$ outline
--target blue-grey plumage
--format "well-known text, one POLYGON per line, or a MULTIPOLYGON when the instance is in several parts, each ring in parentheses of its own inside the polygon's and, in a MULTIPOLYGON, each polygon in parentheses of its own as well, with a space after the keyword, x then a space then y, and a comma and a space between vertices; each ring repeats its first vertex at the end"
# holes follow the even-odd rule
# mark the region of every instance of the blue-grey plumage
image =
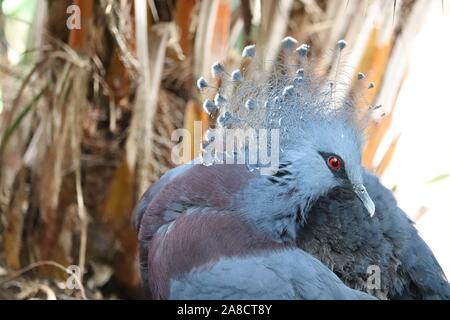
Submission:
POLYGON ((255 109, 257 107, 257 103, 256 101, 252 99, 248 99, 245 104, 246 109, 250 110, 250 111, 255 109))
POLYGON ((225 70, 223 66, 220 62, 215 62, 211 67, 211 73, 213 77, 221 77, 225 72, 225 70))
POLYGON ((201 165, 188 164, 170 171, 144 195, 137 210, 136 222, 139 233, 141 272, 145 289, 151 298, 195 299, 213 298, 222 299, 261 299, 265 298, 280 299, 372 299, 369 295, 349 288, 328 269, 312 256, 295 247, 293 243, 285 244, 265 236, 260 237, 257 231, 238 218, 229 228, 227 217, 239 215, 234 207, 232 194, 240 189, 257 176, 251 174, 242 166, 223 166, 205 167, 201 165), (199 179, 206 176, 223 182, 223 184, 206 185, 199 179), (165 262, 165 258, 173 259, 180 258, 182 262, 172 260, 159 269, 158 264, 165 262), (196 258, 178 271, 176 265, 185 263, 192 257, 196 258), (183 234, 183 227, 187 225, 194 234, 183 234), (170 241, 177 241, 178 236, 182 239, 178 246, 171 246, 170 241), (220 220, 220 224, 209 224, 207 218, 220 220), (231 175, 239 175, 240 179, 222 180, 231 175), (191 219, 199 218, 196 224, 185 224, 191 219), (225 232, 228 236, 228 241, 224 241, 220 234, 225 232), (246 233, 239 233, 241 226, 247 226, 246 233), (196 204, 191 206, 192 197, 197 198, 196 204), (157 289, 166 286, 168 291, 162 292, 157 289), (170 277, 164 281, 157 280, 163 278, 163 274, 170 277), (204 193, 205 188, 210 191, 209 197, 204 193), (206 238, 200 236, 206 230, 206 238), (149 251, 158 253, 149 256, 149 251), (186 194, 186 187, 192 190, 186 194), (203 250, 197 249, 204 244, 203 250), (211 225, 211 234, 207 231, 211 225), (226 290, 219 289, 226 285, 226 290))
POLYGON ((205 77, 200 77, 197 81, 197 88, 201 90, 204 89, 206 89, 208 87, 208 83, 207 82, 204 78, 205 77))
POLYGON ((292 94, 294 90, 294 86, 290 85, 288 86, 286 86, 283 90, 282 95, 285 96, 292 94))
POLYGON ((242 57, 247 58, 253 58, 255 56, 256 52, 255 45, 249 45, 245 47, 244 48, 242 52, 242 57))
POLYGON ((304 77, 305 73, 304 72, 304 68, 300 68, 296 70, 296 75, 300 77, 304 77))
POLYGON ((313 206, 308 215, 308 221, 298 234, 297 242, 301 248, 308 248, 308 252, 315 256, 334 271, 344 283, 355 289, 366 291, 380 298, 387 299, 450 299, 450 286, 442 270, 431 251, 419 235, 412 222, 398 206, 390 190, 383 187, 378 178, 365 171, 363 177, 365 185, 375 204, 376 212, 372 219, 367 219, 367 214, 365 209, 351 191, 340 188, 334 189, 326 196, 320 198, 313 206), (381 287, 377 290, 367 290, 365 281, 367 269, 371 264, 380 267, 381 273, 381 287))
MULTIPOLYGON (((264 180, 267 187, 274 183, 242 166, 218 165, 207 167, 201 165, 187 164, 170 171, 144 195, 137 209, 137 226, 139 231, 141 272, 144 288, 148 291, 155 290, 152 284, 164 271, 172 276, 165 280, 170 289, 163 295, 148 294, 154 298, 205 298, 209 292, 210 297, 221 298, 326 299, 367 299, 366 292, 378 298, 399 299, 450 299, 450 287, 440 267, 431 251, 419 236, 413 224, 397 206, 391 192, 383 187, 377 178, 363 171, 364 182, 375 203, 377 211, 373 218, 369 218, 366 210, 351 190, 338 187, 334 188, 327 194, 318 198, 311 206, 303 223, 299 223, 299 207, 294 206, 288 210, 293 200, 292 190, 286 190, 274 197, 264 193, 252 198, 254 215, 247 211, 246 204, 242 197, 253 197, 254 192, 265 192, 261 184, 264 180), (159 237, 177 236, 178 231, 183 244, 189 243, 191 233, 184 233, 176 227, 183 228, 182 216, 201 217, 189 227, 197 234, 195 227, 208 228, 208 222, 200 223, 209 215, 216 217, 227 215, 237 217, 240 224, 248 226, 250 231, 265 234, 273 243, 265 244, 266 238, 260 243, 254 239, 236 246, 236 251, 228 248, 225 253, 221 252, 222 240, 214 223, 206 238, 195 239, 188 247, 192 252, 185 248, 179 253, 185 260, 189 256, 207 256, 210 251, 220 252, 220 256, 211 257, 198 264, 194 262, 181 271, 161 269, 149 266, 171 261, 160 257, 167 252, 178 252, 172 246, 155 240, 159 237), (366 288, 367 268, 371 265, 378 265, 381 270, 382 287, 377 290, 370 290, 366 288), (270 210, 259 211, 265 204, 278 198, 270 210), (200 253, 192 249, 200 246, 198 242, 202 242, 204 246, 200 253), (286 213, 276 210, 284 201, 286 213), (153 247, 159 254, 149 256, 149 249, 153 247), (267 292, 259 287, 263 282, 267 292)), ((228 228, 222 221, 219 228, 231 233, 228 245, 232 239, 241 240, 238 229, 228 228)), ((180 261, 172 261, 172 268, 180 261)), ((282 172, 285 178, 289 178, 289 174, 282 172)), ((281 171, 290 169, 283 166, 281 171)))
MULTIPOLYGON (((137 225, 139 236, 141 273, 144 288, 151 298, 186 298, 227 297, 252 299, 262 297, 281 299, 366 299, 369 295, 384 299, 450 299, 450 286, 432 252, 419 236, 413 224, 398 206, 391 192, 382 186, 378 179, 366 171, 361 164, 363 141, 363 119, 349 100, 336 102, 336 96, 301 67, 302 81, 294 81, 298 74, 291 74, 286 70, 275 76, 262 76, 252 80, 249 74, 236 86, 232 78, 233 95, 221 99, 220 114, 217 119, 218 126, 234 129, 280 129, 280 162, 276 171, 266 176, 259 170, 249 170, 247 165, 218 164, 205 166, 191 163, 169 171, 144 195, 137 207, 137 225), (381 271, 381 286, 374 288, 367 285, 367 269, 376 265, 381 271)), ((308 52, 308 45, 303 45, 296 49, 304 61, 308 52)), ((243 57, 253 57, 255 46, 244 48, 243 57)), ((218 62, 211 67, 216 74, 224 72, 224 67, 218 62)), ((288 48, 295 42, 290 38, 283 40, 288 48)), ((338 43, 338 50, 344 49, 347 43, 343 40, 338 43)))
POLYGON ((217 122, 218 126, 222 127, 226 127, 227 126, 231 123, 232 117, 231 113, 227 111, 224 112, 224 113, 220 115, 217 119, 217 122))
POLYGON ((302 44, 301 46, 296 49, 296 52, 302 57, 306 57, 308 53, 309 49, 309 46, 306 44, 302 44))
POLYGON ((339 49, 342 50, 347 47, 348 44, 347 43, 345 40, 339 40, 337 44, 339 49))
POLYGON ((193 271, 171 282, 170 299, 233 300, 249 299, 258 300, 271 300, 276 299, 293 300, 297 299, 308 300, 370 300, 376 298, 363 292, 349 288, 334 274, 318 260, 300 249, 291 249, 270 252, 266 254, 223 258, 209 268, 202 268, 193 271))
POLYGON ((231 74, 231 77, 233 81, 241 81, 243 79, 240 69, 235 69, 237 70, 233 70, 231 74))
POLYGON ((209 115, 211 115, 217 110, 218 106, 212 101, 208 99, 206 99, 203 104, 203 108, 205 112, 209 115))
POLYGON ((226 100, 223 96, 218 93, 215 96, 214 100, 214 104, 218 107, 220 107, 224 102, 225 104, 226 100))
POLYGON ((288 36, 281 40, 281 45, 283 49, 288 49, 286 50, 293 49, 298 43, 298 42, 295 38, 291 37, 288 36))

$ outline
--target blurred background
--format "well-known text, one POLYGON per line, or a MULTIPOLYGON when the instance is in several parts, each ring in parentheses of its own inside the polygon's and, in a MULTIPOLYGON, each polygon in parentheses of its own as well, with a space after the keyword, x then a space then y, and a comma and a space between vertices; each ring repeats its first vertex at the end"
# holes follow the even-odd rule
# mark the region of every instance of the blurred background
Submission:
POLYGON ((200 120, 207 126, 209 117, 201 111, 201 99, 194 82, 201 75, 212 81, 209 69, 213 62, 221 59, 229 69, 240 65, 242 47, 255 43, 268 59, 276 59, 282 37, 289 35, 311 46, 312 57, 320 58, 321 73, 332 72, 336 59, 331 52, 339 39, 349 42, 341 63, 355 81, 359 72, 365 73, 365 79, 353 82, 349 92, 364 96, 360 107, 383 104, 374 115, 367 132, 367 143, 363 158, 366 166, 381 177, 386 186, 394 191, 400 205, 416 223, 422 236, 430 246, 446 273, 450 276, 450 98, 450 0, 80 0, 0 0, 0 297, 13 299, 140 298, 136 235, 130 219, 134 205, 147 187, 174 165, 170 162, 172 130, 183 128, 193 131, 193 121, 200 120), (65 267, 79 265, 82 281, 81 291, 67 288, 65 267), (376 86, 367 90, 372 81, 376 86))

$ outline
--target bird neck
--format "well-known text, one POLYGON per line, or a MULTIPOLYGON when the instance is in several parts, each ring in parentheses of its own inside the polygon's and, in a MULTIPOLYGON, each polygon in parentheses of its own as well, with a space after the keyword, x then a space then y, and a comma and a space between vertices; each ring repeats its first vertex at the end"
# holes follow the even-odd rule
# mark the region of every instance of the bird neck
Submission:
POLYGON ((298 228, 302 226, 305 221, 307 213, 313 202, 299 190, 295 184, 274 185, 265 177, 252 180, 247 187, 240 192, 235 201, 237 209, 242 219, 253 226, 260 231, 270 236, 274 241, 282 243, 295 243, 298 228))

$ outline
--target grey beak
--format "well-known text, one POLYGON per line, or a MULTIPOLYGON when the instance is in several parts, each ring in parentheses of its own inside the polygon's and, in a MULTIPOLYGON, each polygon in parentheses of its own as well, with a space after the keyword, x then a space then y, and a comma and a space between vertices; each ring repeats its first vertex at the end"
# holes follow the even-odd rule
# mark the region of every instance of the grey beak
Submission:
POLYGON ((375 205, 371 198, 370 197, 364 185, 362 184, 356 184, 358 185, 353 185, 353 190, 358 197, 361 201, 369 213, 371 218, 372 216, 373 218, 375 211, 375 205))

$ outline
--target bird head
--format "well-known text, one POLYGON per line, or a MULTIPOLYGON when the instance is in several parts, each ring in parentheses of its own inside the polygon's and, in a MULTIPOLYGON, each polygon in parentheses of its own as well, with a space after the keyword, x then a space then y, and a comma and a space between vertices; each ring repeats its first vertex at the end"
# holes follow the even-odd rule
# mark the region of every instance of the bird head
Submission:
MULTIPOLYGON (((365 111, 358 109, 349 97, 347 88, 336 78, 331 80, 316 76, 316 66, 307 59, 309 47, 305 44, 293 49, 297 43, 295 39, 288 37, 282 40, 280 60, 273 64, 245 62, 247 72, 237 69, 229 73, 219 61, 212 66, 212 73, 214 77, 220 78, 221 88, 210 87, 204 78, 200 78, 196 85, 203 90, 213 90, 216 95, 214 101, 208 100, 205 110, 218 120, 215 130, 236 129, 276 130, 280 139, 268 142, 270 150, 279 150, 279 165, 273 173, 263 178, 263 187, 255 186, 260 202, 257 212, 272 210, 267 215, 279 216, 289 205, 295 206, 301 212, 300 217, 305 218, 309 210, 316 200, 337 188, 347 189, 360 199, 370 216, 375 214, 375 206, 363 183, 363 168, 361 162, 361 153, 363 142, 363 129, 372 109, 365 111), (276 185, 277 192, 270 188, 264 197, 261 192, 265 185, 272 189, 276 185)), ((255 61, 256 57, 255 46, 247 46, 242 53, 244 59, 255 61)), ((337 43, 336 58, 340 59, 341 51, 346 47, 346 42, 342 40, 337 43)), ((250 164, 251 169, 261 169, 262 163, 250 164)), ((357 76, 360 80, 365 77, 357 76)), ((239 150, 246 150, 245 146, 239 150)))
POLYGON ((301 132, 297 132, 302 138, 295 138, 297 142, 291 141, 281 157, 281 163, 280 169, 269 178, 281 185, 299 190, 303 202, 301 206, 302 210, 306 215, 308 209, 318 198, 327 194, 336 188, 343 188, 355 194, 359 199, 372 217, 375 212, 375 206, 364 185, 363 176, 364 169, 361 163, 361 155, 362 141, 360 131, 352 119, 347 118, 343 115, 335 114, 333 118, 329 117, 319 117, 315 119, 311 119, 303 125, 301 132))

